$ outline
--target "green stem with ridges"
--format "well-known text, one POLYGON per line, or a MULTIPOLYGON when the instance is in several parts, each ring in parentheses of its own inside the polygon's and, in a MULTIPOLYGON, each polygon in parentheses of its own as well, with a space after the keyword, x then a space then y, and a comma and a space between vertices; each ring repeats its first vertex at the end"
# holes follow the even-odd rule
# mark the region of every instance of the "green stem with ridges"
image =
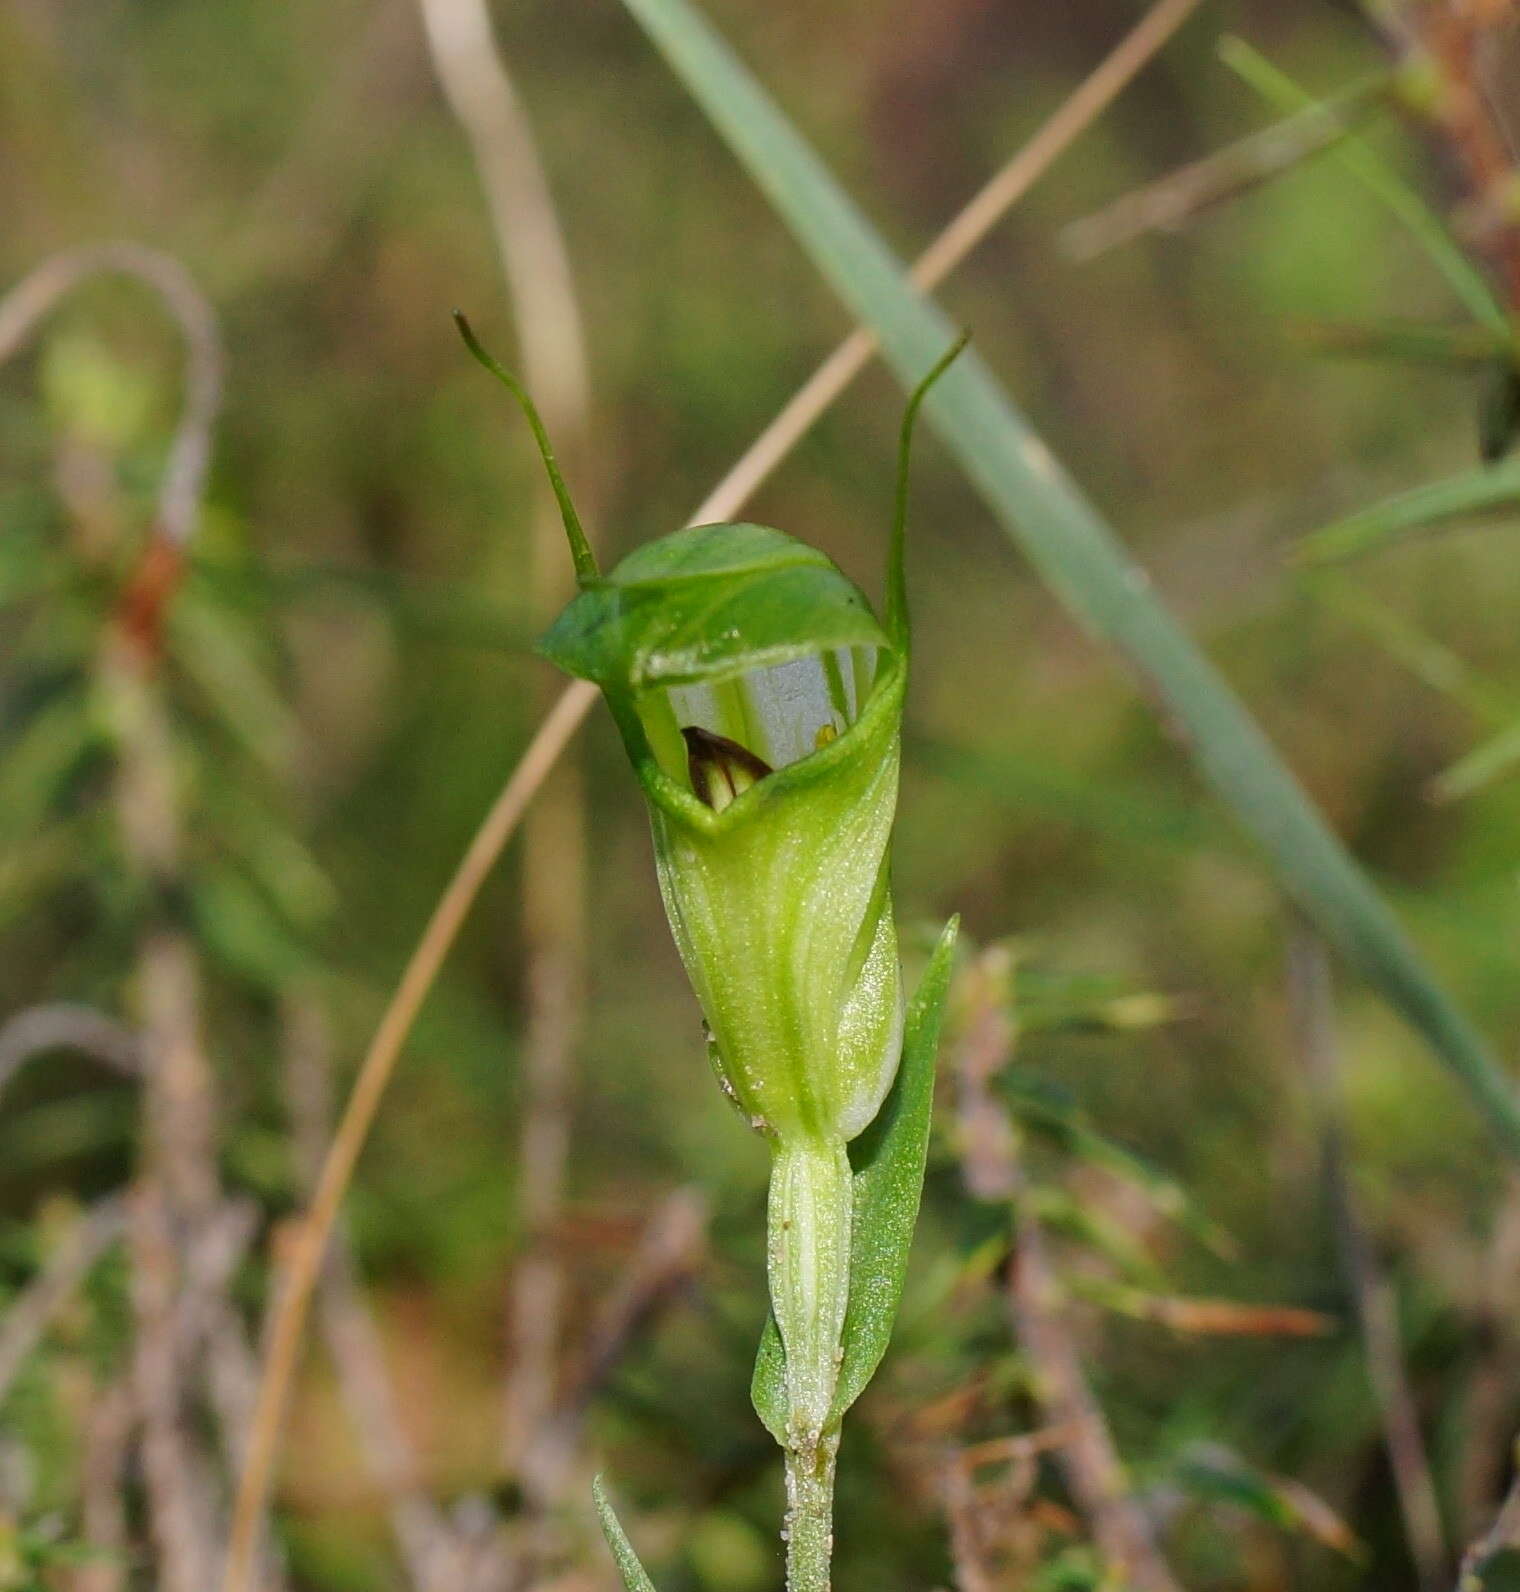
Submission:
POLYGON ((787 1549, 786 1592, 829 1592, 831 1576, 833 1499, 839 1428, 837 1424, 808 1449, 788 1447, 785 1453, 785 1474, 788 1510, 783 1535, 787 1549))

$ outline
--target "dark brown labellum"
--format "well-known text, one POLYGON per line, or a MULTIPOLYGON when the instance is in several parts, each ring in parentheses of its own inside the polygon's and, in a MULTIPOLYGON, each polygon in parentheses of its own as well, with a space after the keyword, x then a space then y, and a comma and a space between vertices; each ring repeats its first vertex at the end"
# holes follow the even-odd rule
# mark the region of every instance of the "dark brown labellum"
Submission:
POLYGON ((693 791, 703 802, 720 813, 741 793, 774 771, 765 761, 738 742, 692 724, 680 730, 687 746, 689 774, 693 791))

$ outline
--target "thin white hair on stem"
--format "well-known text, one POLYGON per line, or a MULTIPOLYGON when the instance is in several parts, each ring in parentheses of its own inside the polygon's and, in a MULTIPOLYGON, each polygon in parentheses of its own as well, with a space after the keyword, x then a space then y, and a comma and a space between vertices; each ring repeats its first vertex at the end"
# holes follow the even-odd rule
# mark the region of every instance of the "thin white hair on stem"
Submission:
POLYGON ((153 289, 182 334, 186 358, 184 393, 181 415, 163 472, 157 503, 155 532, 179 550, 185 548, 194 534, 211 454, 213 434, 222 402, 225 361, 219 324, 213 308, 185 266, 175 256, 129 241, 118 241, 61 252, 44 261, 0 300, 0 365, 13 356, 56 304, 86 280, 109 273, 131 276, 153 289))

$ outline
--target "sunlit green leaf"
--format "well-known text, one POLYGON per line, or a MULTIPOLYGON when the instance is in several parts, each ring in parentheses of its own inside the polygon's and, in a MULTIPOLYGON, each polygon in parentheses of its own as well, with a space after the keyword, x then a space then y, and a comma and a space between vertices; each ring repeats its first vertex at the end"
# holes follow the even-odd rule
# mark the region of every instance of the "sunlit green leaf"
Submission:
POLYGON ((540 644, 540 650, 557 666, 607 687, 668 686, 715 680, 817 654, 829 648, 887 647, 887 639, 864 596, 825 555, 780 532, 755 524, 693 526, 638 548, 609 575, 586 583, 540 644))

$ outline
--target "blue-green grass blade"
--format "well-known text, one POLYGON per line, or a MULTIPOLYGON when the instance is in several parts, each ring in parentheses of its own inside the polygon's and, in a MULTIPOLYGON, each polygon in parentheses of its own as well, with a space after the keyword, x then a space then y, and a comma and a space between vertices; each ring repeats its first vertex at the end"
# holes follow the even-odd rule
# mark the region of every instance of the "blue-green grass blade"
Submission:
POLYGON ((1520 505, 1520 456, 1501 464, 1481 467, 1402 492, 1303 537, 1293 552, 1294 561, 1306 565, 1336 565, 1380 550, 1403 538, 1449 519, 1520 505))
MULTIPOLYGON (((1054 591, 1094 633, 1110 642, 1148 682, 1187 739, 1198 768, 1272 858, 1278 877, 1334 944, 1359 968, 1459 1076, 1510 1153, 1520 1159, 1520 1105, 1481 1039, 1428 972, 1387 906, 1321 819, 1252 718, 1198 648, 1151 593, 1146 575, 1003 392, 983 361, 968 349, 928 395, 924 413, 998 518, 1054 591)), ((687 0, 623 0, 856 318, 873 331, 901 382, 914 384, 952 341, 951 322, 912 288, 902 267, 833 177, 727 46, 687 0)))

